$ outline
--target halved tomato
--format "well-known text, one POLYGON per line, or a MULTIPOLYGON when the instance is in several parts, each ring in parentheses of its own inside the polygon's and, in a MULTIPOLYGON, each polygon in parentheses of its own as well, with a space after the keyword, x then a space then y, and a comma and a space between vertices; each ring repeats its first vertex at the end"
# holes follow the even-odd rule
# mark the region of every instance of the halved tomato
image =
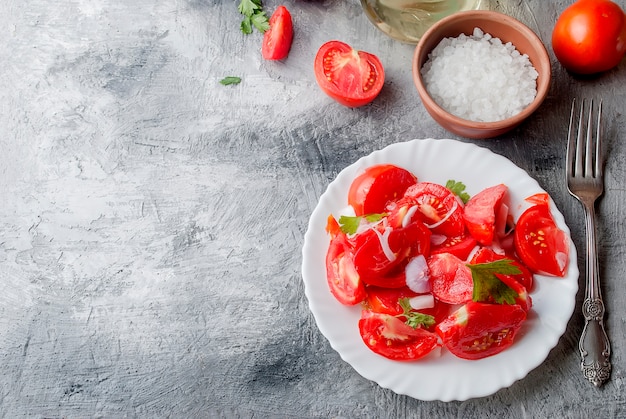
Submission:
POLYGON ((463 216, 469 233, 481 244, 485 246, 491 245, 495 238, 500 238, 504 237, 509 217, 508 210, 508 187, 502 183, 485 189, 470 198, 465 206, 463 216))
POLYGON ((293 35, 293 25, 291 16, 287 8, 281 5, 276 10, 269 19, 269 28, 264 34, 262 46, 262 55, 265 60, 280 60, 286 58, 289 52, 292 43, 293 35))
POLYGON ((526 318, 526 312, 518 305, 509 305, 469 302, 460 308, 436 326, 436 331, 440 336, 446 348, 456 356, 465 359, 479 359, 494 355, 501 352, 512 345, 516 334, 526 318))
POLYGON ((355 305, 362 301, 366 298, 365 286, 361 280, 358 273, 355 269, 352 250, 352 246, 345 234, 339 231, 331 240, 326 256, 326 266, 327 280, 331 293, 341 304, 348 305, 355 305))
POLYGON ((450 304, 461 304, 472 300, 473 286, 473 282, 471 272, 464 262, 455 256, 449 253, 432 254, 428 261, 428 266, 430 273, 431 286, 433 295, 440 301, 450 304))
POLYGON ((384 212, 387 203, 402 196, 408 187, 416 183, 418 179, 410 172, 397 166, 389 164, 382 164, 369 167, 351 183, 348 195, 348 202, 353 208, 357 216, 384 212))
POLYGON ((362 339, 366 346, 376 353, 392 360, 415 360, 423 357, 439 346, 437 334, 421 328, 414 329, 395 316, 375 312, 368 310, 363 310, 359 324, 359 329, 362 339))
POLYGON ((465 227, 463 221, 463 206, 452 192, 443 186, 438 184, 427 182, 419 182, 414 185, 407 188, 404 195, 399 201, 399 205, 413 205, 417 207, 417 213, 428 227, 435 233, 444 235, 448 237, 455 237, 464 235, 465 231, 465 227))
POLYGON ((536 273, 559 277, 563 277, 566 272, 569 259, 569 241, 566 233, 557 226, 550 212, 549 204, 539 204, 528 208, 519 218, 515 229, 514 242, 517 254, 523 263, 532 271, 536 273))
POLYGON ((369 103, 377 97, 383 87, 385 75, 382 63, 375 55, 362 51, 355 50, 348 44, 338 41, 329 41, 320 47, 315 58, 314 71, 317 82, 321 89, 332 98, 341 104, 350 107, 358 107, 369 103))

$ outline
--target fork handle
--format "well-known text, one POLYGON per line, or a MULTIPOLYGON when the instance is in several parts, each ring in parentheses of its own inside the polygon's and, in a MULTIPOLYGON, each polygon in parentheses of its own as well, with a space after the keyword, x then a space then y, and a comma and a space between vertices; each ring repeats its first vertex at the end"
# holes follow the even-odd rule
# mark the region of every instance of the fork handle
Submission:
POLYGON ((587 247, 586 268, 586 284, 585 297, 582 307, 585 323, 579 343, 579 348, 581 356, 581 368, 585 377, 597 387, 601 386, 609 377, 611 369, 610 356, 610 344, 604 326, 604 315, 605 311, 600 289, 598 263, 595 234, 595 217, 593 203, 584 205, 585 211, 587 247))

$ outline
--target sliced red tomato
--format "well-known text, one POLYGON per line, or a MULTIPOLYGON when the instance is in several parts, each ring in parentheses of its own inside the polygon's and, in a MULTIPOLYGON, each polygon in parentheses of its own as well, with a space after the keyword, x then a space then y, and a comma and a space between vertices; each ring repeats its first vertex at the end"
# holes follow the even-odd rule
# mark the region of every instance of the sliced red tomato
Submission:
POLYGON ((512 345, 516 334, 526 318, 526 312, 518 305, 509 305, 469 302, 460 308, 436 326, 436 330, 442 339, 445 347, 456 356, 465 359, 479 359, 494 355, 501 352, 512 345))
POLYGON ((361 318, 359 321, 359 329, 361 337, 366 346, 376 353, 392 360, 415 360, 423 357, 439 346, 437 334, 424 329, 418 328, 414 329, 395 316, 375 312, 368 310, 363 310, 361 318))
POLYGON ((385 75, 382 63, 375 55, 362 51, 355 50, 348 44, 338 41, 329 41, 321 46, 316 55, 314 66, 315 77, 320 88, 329 96, 341 104, 350 107, 358 107, 369 103, 377 97, 383 87, 385 75))
POLYGON ((443 186, 438 184, 427 182, 419 182, 414 185, 407 188, 404 195, 399 201, 399 205, 408 204, 417 206, 417 214, 434 233, 441 234, 450 237, 462 236, 465 232, 465 228, 463 220, 463 206, 452 192, 443 186))
POLYGON ((292 43, 293 35, 293 25, 291 15, 285 6, 279 6, 269 20, 269 28, 264 34, 262 49, 262 55, 265 60, 280 60, 286 58, 289 52, 292 43))
POLYGON ((461 304, 472 300, 473 283, 470 269, 466 266, 464 262, 457 257, 449 253, 432 254, 428 260, 428 264, 433 295, 440 301, 450 304, 461 304))
POLYGON ((470 235, 462 235, 464 236, 449 237, 441 244, 431 247, 431 254, 446 253, 452 254, 462 260, 466 260, 472 251, 477 246, 477 241, 470 235))
POLYGON ((359 276, 354 266, 352 247, 345 234, 340 232, 330 239, 331 241, 326 256, 326 266, 327 280, 331 293, 341 304, 348 305, 354 305, 364 300, 366 297, 365 287, 359 276))
POLYGON ((514 242, 517 254, 523 263, 534 273, 542 274, 559 277, 563 277, 567 269, 569 257, 569 241, 566 233, 557 226, 550 212, 549 205, 545 204, 539 204, 528 208, 519 218, 515 229, 514 242))
POLYGON ((504 237, 508 218, 508 187, 502 183, 485 189, 472 197, 470 199, 465 206, 464 213, 464 217, 465 223, 470 234, 481 244, 485 246, 491 245, 496 237, 504 237))
POLYGON ((514 275, 499 274, 494 275, 510 288, 517 293, 516 304, 518 304, 527 311, 532 307, 532 301, 528 291, 532 289, 533 281, 532 273, 514 256, 510 255, 502 255, 495 253, 491 248, 482 248, 476 252, 471 261, 472 264, 487 263, 505 259, 511 260, 513 265, 515 265, 522 273, 514 275))
POLYGON ((348 202, 354 209, 357 216, 384 212, 387 202, 397 199, 403 195, 407 188, 417 182, 417 178, 410 172, 397 166, 389 164, 382 164, 369 167, 353 181, 350 187, 348 195, 348 202))
MULTIPOLYGON (((387 314, 395 316, 402 315, 404 311, 398 302, 403 298, 412 298, 420 295, 405 287, 393 289, 389 288, 367 286, 366 290, 367 294, 367 305, 373 311, 379 313, 387 314)), ((433 308, 424 308, 416 310, 423 314, 432 315, 437 323, 447 317, 449 310, 448 305, 435 300, 433 308)))
POLYGON ((406 278, 404 274, 404 269, 411 257, 419 254, 428 255, 430 250, 430 232, 420 221, 411 223, 405 227, 393 228, 383 226, 365 231, 353 239, 359 243, 355 250, 354 259, 354 265, 360 277, 366 284, 371 285, 396 288, 406 285, 406 278))

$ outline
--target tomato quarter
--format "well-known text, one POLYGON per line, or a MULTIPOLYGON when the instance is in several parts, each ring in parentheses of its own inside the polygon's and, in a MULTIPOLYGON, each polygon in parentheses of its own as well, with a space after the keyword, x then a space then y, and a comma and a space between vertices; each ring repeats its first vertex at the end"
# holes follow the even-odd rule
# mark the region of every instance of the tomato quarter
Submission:
POLYGON ((326 266, 327 280, 331 293, 341 304, 348 305, 354 305, 364 300, 366 296, 364 285, 359 276, 354 266, 352 250, 351 246, 345 234, 338 232, 331 240, 326 256, 326 266))
POLYGON ((465 206, 463 216, 469 233, 481 244, 487 246, 491 245, 495 239, 501 238, 505 236, 508 214, 508 189, 504 184, 500 184, 485 189, 472 197, 465 206))
POLYGON ((604 0, 579 0, 574 3, 564 10, 557 21, 552 34, 552 44, 554 52, 557 58, 566 69, 579 74, 590 74, 602 72, 611 69, 620 63, 626 51, 626 18, 623 11, 619 5, 612 1, 604 0))
POLYGON ((348 194, 348 202, 353 208, 357 216, 376 213, 381 213, 385 211, 385 205, 391 200, 397 199, 404 194, 407 188, 417 182, 417 178, 410 172, 394 165, 387 164, 383 164, 369 167, 352 182, 348 194))
POLYGON ((516 334, 526 318, 526 312, 518 305, 509 305, 469 302, 460 308, 437 326, 436 330, 442 339, 445 347, 456 356, 465 359, 479 359, 494 355, 501 352, 512 345, 516 334))
POLYGON ((430 273, 432 292, 435 297, 440 301, 450 304, 460 304, 472 300, 473 284, 472 277, 470 269, 460 259, 453 255, 448 253, 433 254, 428 260, 428 265, 430 273))
POLYGON ((362 339, 366 346, 376 353, 392 360, 415 360, 423 357, 439 346, 437 334, 420 328, 414 329, 406 324, 397 317, 386 314, 377 313, 367 310, 363 310, 359 324, 359 329, 362 339))
POLYGON ((264 35, 262 47, 262 55, 265 60, 280 60, 286 58, 289 52, 292 43, 293 35, 293 25, 291 16, 288 10, 283 6, 279 6, 269 20, 269 28, 264 35))
POLYGON ((318 84, 325 93, 341 104, 350 107, 358 107, 368 104, 377 97, 383 87, 385 75, 382 64, 376 55, 356 50, 347 44, 339 41, 329 41, 321 46, 316 55, 314 65, 314 72, 318 84))

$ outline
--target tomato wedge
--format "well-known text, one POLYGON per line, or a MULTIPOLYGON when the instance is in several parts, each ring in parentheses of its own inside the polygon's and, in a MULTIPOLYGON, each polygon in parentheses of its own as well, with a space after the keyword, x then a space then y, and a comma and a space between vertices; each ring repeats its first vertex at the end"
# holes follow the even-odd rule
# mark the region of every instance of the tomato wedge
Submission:
POLYGON ((384 212, 387 202, 394 200, 403 195, 407 188, 417 182, 417 178, 410 172, 397 166, 389 164, 382 164, 369 167, 352 182, 348 194, 348 202, 353 208, 357 216, 384 212))
POLYGON ((421 328, 414 329, 395 316, 375 312, 368 310, 363 310, 359 324, 359 329, 362 339, 366 346, 376 353, 387 358, 394 360, 415 360, 423 357, 439 346, 437 334, 421 328))
POLYGON ((362 51, 355 50, 348 44, 334 40, 323 44, 318 51, 314 63, 314 72, 318 84, 325 93, 344 106, 355 107, 366 105, 376 98, 383 87, 385 75, 382 63, 375 55, 362 51))
POLYGON ((485 246, 491 245, 495 238, 501 238, 505 235, 508 218, 508 187, 502 183, 485 189, 472 197, 465 206, 464 211, 464 217, 465 223, 470 234, 481 244, 485 246))
MULTIPOLYGON (((407 287, 397 288, 388 288, 368 286, 366 289, 367 295, 367 305, 373 312, 397 316, 402 315, 404 312, 398 301, 403 298, 412 298, 420 295, 414 292, 407 287)), ((433 308, 423 308, 415 311, 425 314, 434 316, 437 323, 444 319, 448 315, 450 306, 435 300, 433 308)))
POLYGON ((471 272, 464 262, 455 256, 449 253, 433 254, 428 260, 428 265, 430 272, 430 276, 432 292, 436 299, 445 303, 452 304, 459 304, 471 301, 473 290, 473 282, 471 272))
POLYGON ((532 206, 522 213, 517 222, 514 238, 515 249, 520 259, 532 272, 551 276, 564 277, 569 259, 569 241, 565 232, 558 228, 550 212, 549 204, 541 204, 532 206))
POLYGON ((472 251, 477 245, 477 241, 470 235, 462 235, 464 236, 449 237, 442 243, 432 247, 431 254, 446 253, 452 254, 462 260, 466 260, 472 251))
POLYGON ((444 235, 448 237, 455 237, 465 235, 465 226, 463 220, 463 205, 458 201, 456 196, 448 189, 441 185, 428 182, 419 182, 414 185, 407 188, 403 197, 398 201, 402 204, 417 205, 417 212, 427 226, 435 233, 444 235))
POLYGON ((293 25, 291 16, 287 8, 281 5, 276 10, 269 19, 269 28, 264 34, 262 46, 262 55, 265 60, 280 60, 286 58, 289 52, 292 43, 293 35, 293 25))
POLYGON ((518 305, 509 305, 469 302, 460 308, 436 326, 436 331, 442 339, 444 345, 452 354, 464 359, 479 359, 494 355, 501 352, 512 345, 516 334, 526 318, 526 312, 518 305))
POLYGON ((327 280, 331 293, 341 304, 348 305, 354 305, 364 300, 366 297, 365 287, 358 274, 354 266, 352 247, 345 234, 340 231, 332 237, 326 256, 326 266, 327 280))

